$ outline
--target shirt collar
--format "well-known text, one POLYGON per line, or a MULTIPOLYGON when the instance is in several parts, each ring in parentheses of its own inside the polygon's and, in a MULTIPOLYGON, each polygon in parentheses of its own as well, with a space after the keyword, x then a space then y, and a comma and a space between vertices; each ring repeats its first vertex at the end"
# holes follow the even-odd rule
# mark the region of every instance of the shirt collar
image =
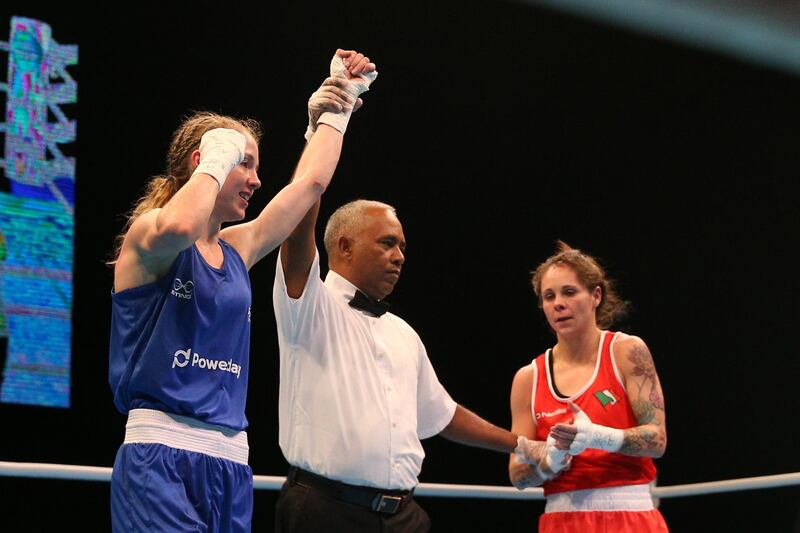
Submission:
POLYGON ((324 283, 328 290, 332 292, 336 297, 348 304, 359 288, 333 270, 331 268, 327 274, 324 283))

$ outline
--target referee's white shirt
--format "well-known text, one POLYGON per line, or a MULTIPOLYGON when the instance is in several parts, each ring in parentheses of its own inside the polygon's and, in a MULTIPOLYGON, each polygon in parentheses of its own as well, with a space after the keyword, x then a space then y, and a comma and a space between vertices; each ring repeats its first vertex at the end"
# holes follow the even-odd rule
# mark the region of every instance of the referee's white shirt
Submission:
POLYGON ((279 443, 285 457, 290 464, 329 478, 352 484, 391 489, 410 489, 416 486, 424 455, 420 440, 438 434, 452 419, 457 405, 439 382, 419 336, 405 321, 389 312, 378 318, 348 306, 357 288, 334 271, 329 271, 324 284, 320 278, 319 254, 316 253, 303 294, 297 300, 288 297, 280 256, 277 264, 273 295, 280 351, 279 443))

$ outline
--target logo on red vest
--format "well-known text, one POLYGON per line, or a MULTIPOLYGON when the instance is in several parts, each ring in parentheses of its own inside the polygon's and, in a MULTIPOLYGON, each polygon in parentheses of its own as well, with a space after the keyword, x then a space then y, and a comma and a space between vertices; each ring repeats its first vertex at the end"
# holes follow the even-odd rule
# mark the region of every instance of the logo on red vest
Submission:
POLYGON ((604 408, 608 405, 613 405, 617 403, 617 400, 613 394, 607 389, 602 390, 604 391, 599 391, 594 393, 595 398, 599 401, 604 408))
POLYGON ((564 408, 559 408, 549 412, 545 411, 536 411, 535 416, 536 420, 545 419, 543 418, 548 418, 564 414, 568 411, 564 408))

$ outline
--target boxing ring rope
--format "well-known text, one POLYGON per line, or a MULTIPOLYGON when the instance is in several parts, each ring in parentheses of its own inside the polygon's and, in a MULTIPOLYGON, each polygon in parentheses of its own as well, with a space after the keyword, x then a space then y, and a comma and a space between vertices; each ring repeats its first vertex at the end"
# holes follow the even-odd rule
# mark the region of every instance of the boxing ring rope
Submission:
MULTIPOLYGON (((734 479, 700 483, 653 487, 652 494, 654 498, 665 498, 702 495, 748 490, 776 488, 788 486, 800 485, 800 472, 734 479)), ((0 462, 0 477, 17 477, 110 482, 112 468, 104 467, 36 463, 0 462)), ((415 495, 429 497, 450 497, 517 500, 544 500, 542 488, 530 488, 520 491, 512 487, 479 485, 420 483, 415 491, 415 495)), ((254 490, 279 490, 285 480, 283 476, 254 475, 254 490)))

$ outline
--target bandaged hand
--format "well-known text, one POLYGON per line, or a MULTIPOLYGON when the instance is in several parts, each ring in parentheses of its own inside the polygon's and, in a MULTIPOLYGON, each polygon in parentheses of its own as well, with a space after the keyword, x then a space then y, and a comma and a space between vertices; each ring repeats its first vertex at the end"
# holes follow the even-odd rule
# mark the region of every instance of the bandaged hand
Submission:
POLYGON ((534 465, 540 478, 544 480, 552 479, 557 474, 571 465, 571 457, 566 450, 557 449, 554 437, 548 437, 546 442, 530 440, 523 436, 518 436, 518 444, 515 450, 516 459, 520 462, 534 465))
POLYGON ((317 128, 318 120, 323 113, 328 112, 336 114, 342 112, 353 112, 357 110, 359 106, 360 99, 354 97, 347 91, 349 82, 346 78, 342 78, 328 77, 323 83, 318 90, 313 93, 308 101, 308 111, 309 121, 305 135, 306 141, 310 140, 317 128))
POLYGON ((220 190, 228 175, 244 158, 246 143, 246 138, 241 132, 226 128, 215 128, 204 133, 199 146, 200 156, 200 163, 191 176, 202 173, 212 176, 218 183, 220 190))
POLYGON ((516 458, 519 462, 535 465, 542 461, 546 455, 545 442, 532 440, 520 435, 517 440, 517 446, 514 451, 516 458))
MULTIPOLYGON (((344 106, 341 112, 324 111, 316 118, 311 108, 311 98, 309 102, 309 124, 305 136, 308 141, 316 130, 318 124, 326 124, 336 129, 341 133, 345 132, 352 112, 359 107, 360 103, 359 95, 367 91, 370 85, 376 78, 378 74, 373 65, 361 53, 353 56, 351 52, 338 50, 331 60, 330 69, 331 78, 344 79, 347 83, 342 87, 352 99, 354 105, 348 109, 344 106), (349 67, 345 65, 345 60, 351 63, 349 67)), ((324 83, 317 92, 326 87, 324 83)), ((315 103, 319 104, 319 98, 315 103)))
POLYGON ((546 454, 543 461, 537 466, 538 472, 545 478, 549 471, 551 478, 563 470, 568 469, 571 465, 572 457, 566 449, 560 449, 556 447, 556 442, 553 436, 548 436, 546 443, 546 454))
POLYGON ((591 419, 574 403, 569 403, 570 408, 573 412, 575 420, 574 424, 577 428, 577 432, 573 441, 569 448, 569 455, 578 455, 588 448, 604 450, 610 452, 616 452, 620 450, 623 444, 624 438, 624 432, 622 429, 612 428, 592 423, 591 419))

